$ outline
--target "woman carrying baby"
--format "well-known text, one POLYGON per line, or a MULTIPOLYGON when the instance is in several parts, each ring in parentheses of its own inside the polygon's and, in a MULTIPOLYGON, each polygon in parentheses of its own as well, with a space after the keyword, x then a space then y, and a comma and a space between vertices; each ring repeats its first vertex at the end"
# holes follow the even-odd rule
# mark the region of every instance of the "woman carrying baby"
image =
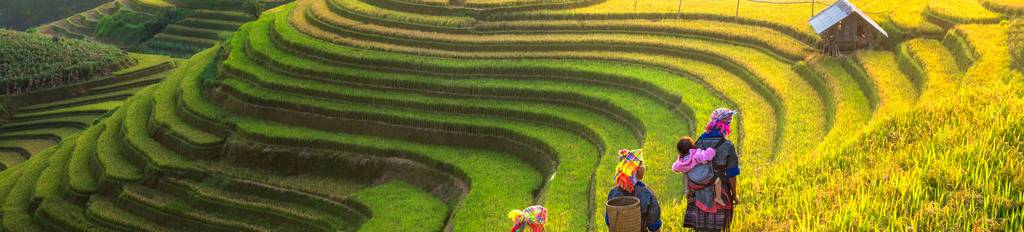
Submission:
POLYGON ((738 202, 736 195, 736 178, 739 174, 739 164, 738 155, 732 142, 727 139, 731 132, 730 125, 735 111, 722 108, 714 111, 704 133, 699 138, 696 142, 688 137, 681 138, 676 145, 679 155, 672 168, 676 173, 684 173, 687 190, 687 206, 684 218, 684 227, 692 228, 697 231, 729 231, 733 215, 733 208, 738 202))

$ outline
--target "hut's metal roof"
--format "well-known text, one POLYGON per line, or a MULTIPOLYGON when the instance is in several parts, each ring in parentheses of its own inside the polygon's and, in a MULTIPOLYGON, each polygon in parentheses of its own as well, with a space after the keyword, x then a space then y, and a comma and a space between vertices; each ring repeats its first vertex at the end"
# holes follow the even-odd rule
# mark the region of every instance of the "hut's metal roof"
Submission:
POLYGON ((809 22, 815 31, 819 34, 841 21, 850 15, 855 13, 861 17, 888 38, 888 33, 873 20, 863 12, 846 0, 839 0, 810 19, 809 22))

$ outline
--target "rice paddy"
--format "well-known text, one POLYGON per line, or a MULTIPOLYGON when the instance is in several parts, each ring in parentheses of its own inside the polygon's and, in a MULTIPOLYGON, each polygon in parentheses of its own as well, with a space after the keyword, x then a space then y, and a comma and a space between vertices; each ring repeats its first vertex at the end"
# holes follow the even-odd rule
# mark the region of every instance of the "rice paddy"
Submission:
MULTIPOLYGON (((609 231, 604 221, 606 193, 613 185, 618 149, 644 149, 648 168, 644 180, 661 202, 663 231, 684 231, 685 189, 681 176, 668 170, 677 155, 673 144, 681 136, 700 136, 709 113, 723 107, 738 110, 734 136, 744 173, 738 179, 739 200, 732 228, 739 231, 934 230, 1016 231, 1024 227, 1023 158, 1024 113, 1019 6, 1003 0, 853 1, 891 33, 877 47, 826 57, 807 20, 830 4, 753 1, 579 1, 298 0, 264 12, 258 18, 208 10, 170 26, 157 39, 195 44, 181 51, 186 60, 175 61, 162 56, 130 55, 141 64, 111 73, 117 79, 85 87, 94 93, 29 103, 26 98, 13 98, 12 116, 0 125, 0 198, 4 231, 505 231, 511 226, 505 212, 540 204, 548 209, 547 231, 609 231), (203 39, 179 39, 180 34, 203 39)), ((127 1, 124 8, 144 13, 175 6, 175 1, 127 1)))

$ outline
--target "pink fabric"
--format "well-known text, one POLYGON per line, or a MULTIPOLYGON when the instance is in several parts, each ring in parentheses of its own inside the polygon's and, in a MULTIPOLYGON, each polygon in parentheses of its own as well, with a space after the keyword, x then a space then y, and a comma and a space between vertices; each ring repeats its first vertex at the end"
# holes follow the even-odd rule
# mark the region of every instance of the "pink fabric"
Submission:
POLYGON ((712 148, 708 148, 706 149, 690 149, 689 154, 678 158, 676 162, 672 166, 672 170, 677 173, 685 172, 689 172, 691 170, 697 165, 706 163, 714 158, 715 154, 715 150, 712 148))

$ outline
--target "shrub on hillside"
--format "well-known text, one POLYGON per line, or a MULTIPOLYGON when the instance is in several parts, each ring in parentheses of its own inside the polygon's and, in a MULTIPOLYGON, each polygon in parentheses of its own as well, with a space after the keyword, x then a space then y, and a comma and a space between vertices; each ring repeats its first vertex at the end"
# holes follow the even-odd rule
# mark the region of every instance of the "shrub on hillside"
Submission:
POLYGON ((264 9, 260 2, 256 0, 245 0, 243 4, 242 3, 242 8, 243 12, 255 17, 258 17, 264 9))
POLYGON ((0 99, 0 124, 4 123, 9 116, 8 107, 5 99, 1 98, 0 99))
POLYGON ((112 39, 124 45, 133 46, 150 38, 161 31, 168 25, 184 18, 191 11, 177 8, 166 9, 155 12, 140 13, 122 9, 111 15, 101 19, 96 28, 96 34, 101 37, 112 39))
POLYGON ((0 89, 0 94, 12 94, 46 88, 50 88, 86 80, 96 77, 108 75, 112 72, 134 63, 127 53, 115 47, 85 40, 54 38, 41 35, 0 29, 0 89))

